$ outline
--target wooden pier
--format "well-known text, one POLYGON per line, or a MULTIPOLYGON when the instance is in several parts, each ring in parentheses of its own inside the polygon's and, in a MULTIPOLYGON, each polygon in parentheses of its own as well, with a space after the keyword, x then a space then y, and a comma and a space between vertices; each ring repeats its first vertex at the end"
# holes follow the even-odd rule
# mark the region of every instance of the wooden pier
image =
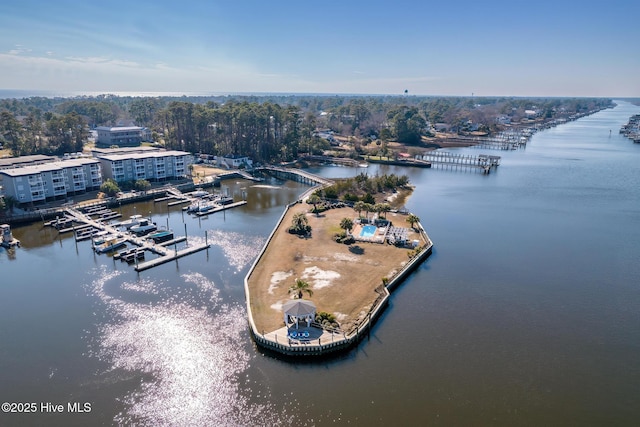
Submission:
POLYGON ((177 189, 173 187, 167 187, 166 192, 166 196, 154 199, 154 203, 166 201, 169 201, 168 206, 173 206, 177 205, 191 202, 192 198, 181 192, 177 189))
POLYGON ((473 136, 459 135, 452 137, 446 138, 446 142, 467 144, 473 147, 498 150, 514 150, 526 146, 534 130, 526 129, 515 129, 503 132, 500 133, 494 136, 473 136))
POLYGON ((298 169, 270 166, 265 166, 257 169, 268 173, 278 178, 291 180, 312 185, 329 185, 334 182, 329 179, 298 169))
POLYGON ((420 159, 430 162, 433 167, 440 167, 446 169, 459 170, 471 170, 480 171, 484 174, 489 174, 491 170, 498 167, 500 163, 501 157, 481 154, 476 156, 470 155, 465 155, 448 152, 436 151, 432 151, 419 156, 420 159))
POLYGON ((198 216, 205 216, 218 212, 237 207, 247 204, 247 201, 244 200, 224 205, 219 205, 209 210, 202 212, 196 212, 195 215, 198 216))
POLYGON ((239 178, 248 180, 256 182, 261 182, 262 178, 255 177, 245 171, 241 170, 234 170, 229 172, 223 173, 217 176, 214 181, 214 185, 219 183, 223 180, 235 178, 239 178))
POLYGON ((211 244, 204 244, 206 245, 201 245, 189 247, 179 251, 170 251, 165 255, 142 263, 138 263, 135 267, 135 270, 139 272, 177 259, 186 256, 209 248, 211 244))

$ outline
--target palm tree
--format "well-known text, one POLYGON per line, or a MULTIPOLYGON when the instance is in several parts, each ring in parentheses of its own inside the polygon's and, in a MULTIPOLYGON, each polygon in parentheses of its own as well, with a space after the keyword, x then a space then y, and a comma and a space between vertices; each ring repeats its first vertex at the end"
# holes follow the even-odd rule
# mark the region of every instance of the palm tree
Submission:
POLYGON ((353 227, 353 221, 349 218, 343 218, 340 223, 340 227, 343 229, 349 234, 353 227))
POLYGON ((303 230, 308 223, 308 219, 306 217, 304 213, 300 212, 294 215, 292 221, 292 225, 294 229, 299 230, 303 230))
POLYGON ((365 210, 365 204, 363 201, 359 201, 354 204, 353 209, 358 213, 358 217, 361 217, 360 213, 365 210))
POLYGON ((320 198, 317 194, 313 193, 315 194, 310 195, 308 199, 306 201, 314 206, 314 211, 318 216, 317 204, 320 203, 321 199, 320 198))
POLYGON ((369 213, 374 212, 374 205, 370 203, 364 203, 364 205, 363 209, 366 213, 366 217, 368 221, 368 217, 369 213))
POLYGON ((407 218, 406 220, 410 225, 413 229, 414 225, 414 224, 418 223, 421 220, 416 215, 412 214, 410 214, 407 218))
POLYGON ((379 205, 378 210, 379 213, 383 213, 384 215, 385 220, 386 218, 386 214, 391 211, 391 206, 387 203, 383 203, 379 205))
POLYGON ((303 292, 307 292, 310 297, 314 294, 310 287, 309 283, 301 279, 296 279, 295 284, 290 287, 288 292, 289 294, 294 293, 298 294, 297 295, 297 299, 302 299, 303 295, 303 292))

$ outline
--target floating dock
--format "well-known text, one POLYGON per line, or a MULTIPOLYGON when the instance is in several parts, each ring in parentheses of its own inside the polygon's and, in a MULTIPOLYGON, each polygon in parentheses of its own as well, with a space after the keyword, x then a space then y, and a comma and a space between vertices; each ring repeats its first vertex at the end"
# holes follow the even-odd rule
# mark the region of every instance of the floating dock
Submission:
POLYGON ((139 272, 177 259, 209 248, 211 244, 205 244, 191 247, 178 251, 172 251, 166 255, 141 263, 139 263, 135 266, 135 270, 139 272))
POLYGON ((233 208, 241 206, 247 204, 247 201, 242 200, 244 201, 240 201, 224 205, 219 205, 211 209, 204 212, 196 212, 195 215, 198 216, 206 216, 214 213, 233 208))
MULTIPOLYGON (((168 262, 193 253, 209 248, 210 244, 206 243, 201 245, 191 246, 181 250, 170 249, 168 246, 187 241, 187 236, 181 236, 169 241, 157 244, 149 239, 138 237, 135 234, 118 230, 116 226, 104 223, 98 220, 94 220, 90 216, 72 208, 67 208, 65 211, 65 216, 75 222, 83 224, 82 228, 87 230, 91 228, 97 231, 106 231, 111 234, 122 234, 126 242, 137 247, 135 248, 121 251, 117 258, 126 257, 132 253, 134 254, 131 260, 137 262, 138 258, 135 254, 141 252, 148 251, 159 255, 159 257, 148 261, 136 264, 135 271, 142 271, 168 262)), ((79 228, 71 228, 76 232, 79 228)))

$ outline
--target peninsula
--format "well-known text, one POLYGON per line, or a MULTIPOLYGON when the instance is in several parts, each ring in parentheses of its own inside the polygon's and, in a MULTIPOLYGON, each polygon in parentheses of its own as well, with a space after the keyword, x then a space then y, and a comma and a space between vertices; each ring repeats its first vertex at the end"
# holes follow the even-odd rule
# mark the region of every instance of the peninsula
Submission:
POLYGON ((406 213, 390 212, 373 217, 358 212, 351 206, 342 202, 314 201, 323 204, 323 211, 301 199, 287 207, 260 254, 244 280, 249 322, 255 341, 263 347, 288 355, 321 355, 350 347, 365 335, 389 299, 391 290, 431 253, 432 243, 415 216, 406 213), (290 233, 290 227, 302 223, 311 232, 307 235, 290 233), (344 231, 345 217, 352 226, 349 234, 344 231), (341 242, 340 235, 348 237, 341 242))

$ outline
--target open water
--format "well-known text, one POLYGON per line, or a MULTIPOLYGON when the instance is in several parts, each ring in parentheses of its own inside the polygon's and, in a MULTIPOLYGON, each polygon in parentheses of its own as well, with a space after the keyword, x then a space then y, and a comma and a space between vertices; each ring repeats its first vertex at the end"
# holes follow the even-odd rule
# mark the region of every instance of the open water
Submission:
MULTIPOLYGON (((137 204, 136 213, 152 213, 154 221, 170 227, 194 241, 203 241, 205 232, 213 248, 141 273, 105 255, 94 255, 88 242, 80 242, 37 224, 13 229, 24 246, 16 250, 0 249, 0 402, 37 402, 39 412, 26 414, 0 413, 0 425, 359 425, 638 425, 640 410, 640 146, 617 134, 619 129, 640 108, 621 101, 615 108, 536 134, 524 150, 501 152, 473 148, 456 150, 464 154, 501 154, 503 163, 492 175, 427 169, 325 167, 311 170, 330 177, 351 176, 361 172, 407 174, 416 188, 406 207, 418 215, 435 244, 434 254, 395 291, 390 304, 367 341, 341 356, 312 362, 282 360, 262 353, 251 341, 246 320, 243 279, 286 204, 307 188, 301 184, 273 180, 257 184, 244 181, 226 182, 223 191, 248 198, 248 205, 198 220, 162 203, 137 204), (91 403, 91 412, 68 413, 68 402, 91 403), (64 413, 42 413, 41 403, 64 404, 64 413)), ((132 205, 121 208, 125 217, 134 213, 132 205)))

